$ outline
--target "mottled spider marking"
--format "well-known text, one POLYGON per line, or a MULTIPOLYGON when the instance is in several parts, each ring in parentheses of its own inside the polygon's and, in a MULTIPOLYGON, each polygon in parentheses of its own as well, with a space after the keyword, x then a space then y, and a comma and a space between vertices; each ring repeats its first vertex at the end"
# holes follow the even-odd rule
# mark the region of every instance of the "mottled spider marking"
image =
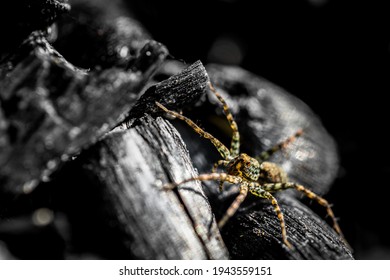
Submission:
POLYGON ((239 154, 240 142, 240 136, 237 125, 226 102, 210 83, 209 85, 210 89, 221 103, 228 122, 233 131, 230 150, 213 136, 209 133, 204 131, 191 120, 184 116, 168 109, 156 101, 156 105, 165 112, 179 119, 184 121, 196 132, 203 137, 210 140, 220 153, 223 159, 214 164, 212 171, 214 173, 204 174, 175 183, 165 185, 165 189, 172 189, 187 182, 199 180, 200 181, 219 181, 221 189, 224 182, 240 185, 240 192, 219 222, 218 225, 221 229, 226 223, 237 211, 249 192, 254 195, 271 201, 280 223, 283 243, 292 249, 291 243, 287 239, 287 233, 283 214, 279 205, 272 193, 290 188, 294 188, 327 209, 327 212, 333 222, 333 227, 337 233, 343 236, 337 221, 329 203, 324 199, 301 185, 289 182, 287 175, 281 167, 274 163, 265 161, 273 154, 285 148, 285 147, 303 134, 303 129, 298 130, 295 134, 264 152, 259 156, 254 158, 244 153, 239 154), (220 166, 226 167, 226 173, 216 173, 216 169, 220 166))
MULTIPOLYGON (((226 167, 229 163, 229 161, 225 160, 220 160, 218 161, 217 161, 214 165, 212 169, 212 173, 215 173, 217 170, 219 166, 223 166, 226 167)), ((219 191, 222 192, 223 190, 223 183, 225 182, 221 181, 219 183, 219 191)))
POLYGON ((209 84, 210 90, 214 93, 217 98, 221 103, 222 104, 224 113, 227 119, 232 130, 232 136, 230 152, 232 157, 238 156, 239 155, 240 147, 240 135, 239 133, 237 124, 234 119, 226 102, 223 98, 216 90, 210 82, 209 84))

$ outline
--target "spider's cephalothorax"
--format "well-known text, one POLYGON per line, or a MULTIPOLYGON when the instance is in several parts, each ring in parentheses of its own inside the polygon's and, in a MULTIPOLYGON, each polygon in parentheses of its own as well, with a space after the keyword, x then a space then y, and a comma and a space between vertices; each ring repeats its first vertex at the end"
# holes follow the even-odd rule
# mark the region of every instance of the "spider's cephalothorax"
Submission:
POLYGON ((257 181, 259 177, 260 171, 260 165, 258 161, 254 158, 251 157, 244 153, 243 153, 229 161, 226 168, 228 174, 241 177, 249 181, 257 181))
POLYGON ((220 228, 234 215, 249 192, 256 196, 270 200, 280 222, 283 242, 289 247, 292 247, 287 238, 287 236, 283 214, 276 199, 271 193, 286 189, 293 188, 301 192, 327 209, 327 212, 333 221, 333 227, 337 233, 342 234, 330 205, 327 201, 301 185, 288 181, 287 175, 282 168, 275 164, 267 161, 272 154, 284 148, 298 137, 302 135, 302 130, 298 130, 293 136, 269 149, 256 158, 251 157, 244 153, 240 153, 240 136, 237 125, 225 101, 210 83, 209 85, 211 90, 219 100, 223 106, 223 110, 233 132, 230 150, 216 138, 196 125, 193 121, 176 112, 169 110, 156 101, 157 106, 167 113, 187 123, 196 132, 203 137, 210 140, 218 150, 223 159, 215 163, 211 173, 198 175, 197 177, 187 179, 183 181, 166 185, 166 189, 171 189, 181 184, 194 180, 205 181, 215 180, 220 182, 221 189, 224 182, 240 185, 240 192, 218 224, 220 228), (216 173, 219 166, 225 167, 226 173, 216 173))

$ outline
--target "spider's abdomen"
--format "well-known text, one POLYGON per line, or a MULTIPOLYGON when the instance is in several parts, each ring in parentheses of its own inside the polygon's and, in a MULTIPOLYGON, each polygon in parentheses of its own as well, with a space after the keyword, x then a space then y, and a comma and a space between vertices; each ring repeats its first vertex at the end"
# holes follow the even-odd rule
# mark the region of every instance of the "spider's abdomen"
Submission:
POLYGON ((287 174, 281 167, 274 163, 270 162, 262 162, 260 166, 259 182, 264 183, 286 183, 288 180, 287 174))
POLYGON ((231 160, 227 166, 227 170, 228 174, 240 177, 250 181, 257 181, 259 177, 260 171, 260 165, 258 161, 254 158, 251 157, 244 153, 243 153, 231 160))

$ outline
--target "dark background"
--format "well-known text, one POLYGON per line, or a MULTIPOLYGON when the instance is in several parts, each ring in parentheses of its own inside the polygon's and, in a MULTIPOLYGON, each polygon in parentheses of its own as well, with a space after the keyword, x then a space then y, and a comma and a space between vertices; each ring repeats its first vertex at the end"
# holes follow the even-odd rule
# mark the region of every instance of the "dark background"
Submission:
POLYGON ((227 0, 191 1, 175 1, 139 0, 128 1, 133 12, 155 39, 165 44, 173 56, 189 63, 199 59, 204 63, 213 62, 239 65, 275 83, 303 100, 319 115, 325 126, 338 143, 341 161, 340 174, 327 198, 333 203, 345 235, 355 250, 355 257, 359 259, 390 259, 390 241, 387 233, 389 189, 388 176, 390 172, 388 140, 385 133, 388 128, 388 103, 386 99, 389 92, 389 66, 390 20, 388 7, 373 1, 323 0, 280 0, 258 1, 227 0))

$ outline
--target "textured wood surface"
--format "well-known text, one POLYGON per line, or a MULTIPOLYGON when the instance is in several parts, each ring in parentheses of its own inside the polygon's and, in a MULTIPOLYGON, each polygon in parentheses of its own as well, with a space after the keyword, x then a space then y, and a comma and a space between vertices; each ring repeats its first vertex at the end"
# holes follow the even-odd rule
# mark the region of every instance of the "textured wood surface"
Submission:
POLYGON ((172 179, 179 180, 196 175, 185 146, 176 130, 165 120, 160 118, 156 119, 146 116, 140 120, 138 125, 128 130, 118 130, 109 134, 97 145, 81 158, 81 166, 91 180, 95 190, 103 199, 101 206, 105 210, 102 219, 111 225, 120 234, 123 245, 128 251, 128 257, 146 259, 219 259, 227 258, 228 254, 216 225, 214 217, 207 199, 198 183, 187 184, 178 191, 167 191, 162 188, 163 184, 172 179))
POLYGON ((69 63, 57 52, 52 47, 40 33, 34 33, 8 62, 3 64, 0 69, 0 100, 3 110, 1 123, 3 140, 0 144, 0 173, 1 189, 6 192, 27 192, 37 185, 41 179, 46 180, 51 173, 62 161, 79 152, 81 148, 91 144, 121 121, 127 114, 131 106, 135 104, 141 90, 150 76, 167 54, 166 48, 162 45, 153 41, 148 42, 140 51, 138 57, 133 63, 134 67, 130 70, 115 68, 100 71, 88 72, 78 68, 69 63))

